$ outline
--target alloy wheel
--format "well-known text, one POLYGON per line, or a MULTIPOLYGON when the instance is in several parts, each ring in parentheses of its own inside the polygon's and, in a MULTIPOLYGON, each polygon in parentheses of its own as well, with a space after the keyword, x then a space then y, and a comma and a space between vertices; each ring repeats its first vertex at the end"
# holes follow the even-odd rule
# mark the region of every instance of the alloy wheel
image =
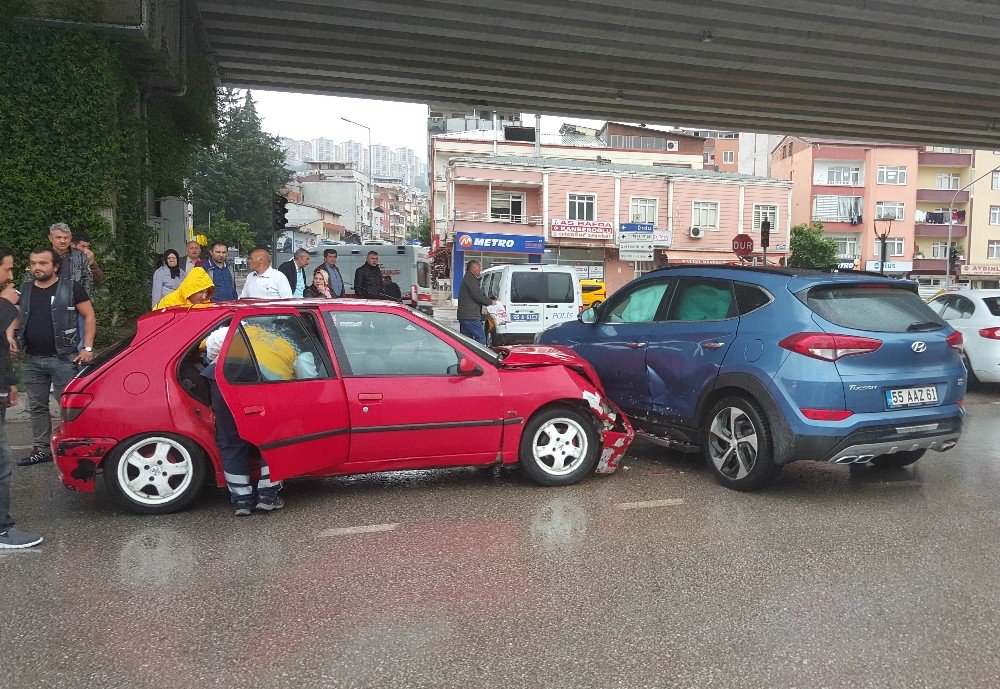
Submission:
POLYGON ((583 427, 575 420, 563 417, 559 417, 547 421, 537 430, 532 439, 532 447, 533 457, 538 467, 548 474, 555 476, 561 476, 572 473, 582 464, 588 455, 589 439, 583 427))
POLYGON ((187 448, 172 438, 160 436, 151 436, 138 441, 125 450, 119 463, 117 473, 118 484, 123 492, 130 500, 143 505, 161 505, 175 499, 190 487, 194 474, 193 460, 187 448))
POLYGON ((738 407, 725 407, 720 410, 711 423, 709 437, 709 454, 717 470, 729 479, 736 480, 743 479, 752 471, 757 461, 758 445, 757 430, 748 415, 738 407))

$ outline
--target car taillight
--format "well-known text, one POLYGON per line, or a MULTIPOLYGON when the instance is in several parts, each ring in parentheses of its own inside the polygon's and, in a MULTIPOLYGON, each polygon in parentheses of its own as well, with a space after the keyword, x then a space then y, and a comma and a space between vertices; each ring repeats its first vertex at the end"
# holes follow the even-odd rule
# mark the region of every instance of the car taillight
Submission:
POLYGON ((818 333, 797 333, 783 339, 778 345, 782 348, 817 359, 832 361, 848 356, 874 352, 882 346, 882 340, 849 335, 818 333))
POLYGON ((979 331, 980 336, 989 339, 993 339, 1000 340, 1000 327, 995 327, 991 328, 984 328, 979 331))
POLYGON ((949 346, 956 349, 960 349, 963 344, 963 337, 960 331, 956 331, 949 335, 946 340, 949 346))
POLYGON ((93 400, 93 396, 89 394, 77 393, 64 393, 60 400, 60 417, 63 422, 71 422, 76 420, 84 410, 93 400))
POLYGON ((806 418, 819 421, 842 421, 853 415, 853 412, 845 410, 808 409, 807 409, 803 408, 799 410, 806 418))
POLYGON ((959 398, 956 403, 958 407, 964 411, 965 410, 964 403, 964 398, 959 398))

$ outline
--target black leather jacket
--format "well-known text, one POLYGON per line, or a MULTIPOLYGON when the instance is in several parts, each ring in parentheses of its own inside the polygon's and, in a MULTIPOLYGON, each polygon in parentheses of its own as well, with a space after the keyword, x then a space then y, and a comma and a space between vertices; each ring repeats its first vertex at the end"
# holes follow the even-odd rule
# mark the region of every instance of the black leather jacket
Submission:
POLYGON ((354 286, 355 295, 359 298, 376 299, 386 299, 387 295, 384 292, 381 268, 377 266, 372 266, 365 262, 355 271, 354 286))

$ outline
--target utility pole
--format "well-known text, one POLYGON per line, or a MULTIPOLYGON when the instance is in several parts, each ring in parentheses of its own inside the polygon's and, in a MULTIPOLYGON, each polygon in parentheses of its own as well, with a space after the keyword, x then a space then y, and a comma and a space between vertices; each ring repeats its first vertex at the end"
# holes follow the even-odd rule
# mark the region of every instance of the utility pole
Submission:
MULTIPOLYGON (((370 205, 368 219, 368 225, 371 235, 370 239, 374 239, 374 213, 375 197, 372 150, 371 129, 369 126, 356 122, 345 117, 341 117, 342 120, 349 123, 366 129, 368 136, 368 171, 369 199, 370 205)), ((362 242, 366 239, 362 236, 362 242)))

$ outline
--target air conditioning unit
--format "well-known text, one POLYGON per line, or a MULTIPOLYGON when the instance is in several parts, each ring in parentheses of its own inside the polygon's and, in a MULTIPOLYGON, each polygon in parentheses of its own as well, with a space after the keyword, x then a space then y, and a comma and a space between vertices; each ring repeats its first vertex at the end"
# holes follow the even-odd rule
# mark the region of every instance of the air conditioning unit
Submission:
POLYGON ((691 227, 689 233, 690 237, 695 238, 699 238, 703 237, 704 233, 703 229, 699 227, 691 227))
POLYGON ((679 142, 675 140, 666 140, 666 151, 679 151, 679 142))

